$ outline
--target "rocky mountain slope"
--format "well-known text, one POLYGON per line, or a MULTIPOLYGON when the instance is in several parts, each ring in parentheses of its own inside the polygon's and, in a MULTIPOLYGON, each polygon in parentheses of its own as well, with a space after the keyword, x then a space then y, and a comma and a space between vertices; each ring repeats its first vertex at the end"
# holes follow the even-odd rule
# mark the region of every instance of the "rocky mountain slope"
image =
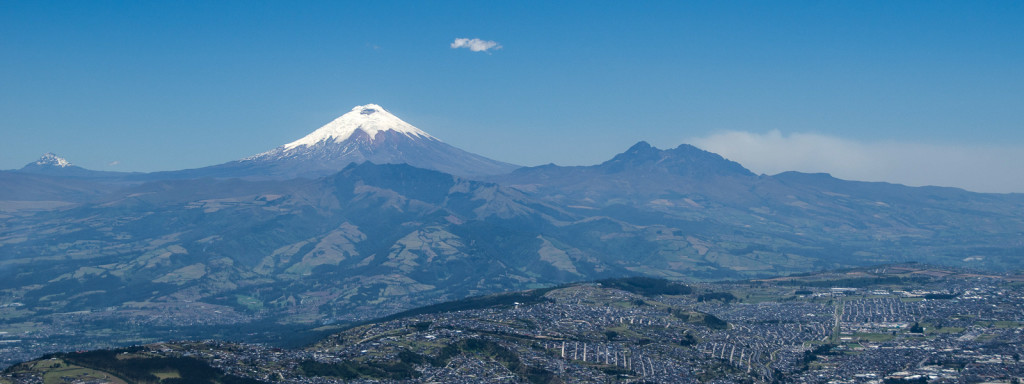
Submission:
POLYGON ((724 253, 750 259, 742 262, 750 267, 764 263, 777 265, 785 262, 770 255, 788 254, 853 263, 918 260, 954 263, 968 259, 988 268, 1022 267, 1011 255, 1021 252, 1024 243, 1024 194, 980 194, 954 188, 920 187, 840 180, 825 174, 784 173, 776 175, 755 175, 738 164, 716 155, 685 144, 671 150, 660 150, 642 142, 606 162, 594 166, 566 167, 551 165, 524 168, 487 179, 523 191, 542 200, 592 215, 601 215, 635 224, 661 224, 676 227, 686 233, 708 235, 724 240, 729 232, 739 235, 735 250, 724 253))

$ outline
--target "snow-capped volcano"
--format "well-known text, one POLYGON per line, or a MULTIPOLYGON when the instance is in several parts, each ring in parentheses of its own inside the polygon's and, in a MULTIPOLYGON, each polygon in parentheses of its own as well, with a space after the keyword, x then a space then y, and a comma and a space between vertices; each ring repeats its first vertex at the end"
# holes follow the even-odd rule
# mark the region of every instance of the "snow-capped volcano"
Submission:
POLYGON ((73 165, 69 161, 53 153, 47 152, 43 156, 32 164, 39 166, 47 166, 52 167, 65 168, 73 165))
POLYGON ((64 175, 75 174, 86 170, 74 165, 68 160, 53 153, 48 152, 43 155, 37 160, 27 164, 18 171, 23 172, 41 174, 64 175))
POLYGON ((23 173, 78 178, 86 178, 103 179, 109 181, 128 174, 117 172, 109 172, 88 170, 75 165, 66 159, 53 153, 46 153, 37 160, 27 164, 17 171, 23 173))
POLYGON ((302 138, 293 142, 283 145, 285 151, 290 151, 299 147, 310 147, 322 142, 331 140, 335 143, 342 143, 358 131, 363 131, 372 141, 381 132, 393 131, 404 134, 411 138, 435 139, 425 132, 400 119, 375 103, 355 107, 350 111, 302 138))
POLYGON ((494 160, 462 150, 447 144, 397 117, 378 105, 368 104, 354 107, 348 112, 299 139, 273 149, 242 160, 194 170, 181 171, 189 176, 258 178, 263 179, 278 179, 300 177, 318 177, 338 172, 350 164, 366 162, 399 164, 404 163, 417 167, 435 170, 466 177, 505 174, 519 167, 514 165, 494 160))
POLYGON ((37 160, 27 164, 16 172, 80 179, 90 179, 94 181, 112 182, 119 183, 123 181, 131 183, 127 179, 139 175, 132 173, 90 170, 75 165, 65 158, 52 153, 46 153, 37 160))

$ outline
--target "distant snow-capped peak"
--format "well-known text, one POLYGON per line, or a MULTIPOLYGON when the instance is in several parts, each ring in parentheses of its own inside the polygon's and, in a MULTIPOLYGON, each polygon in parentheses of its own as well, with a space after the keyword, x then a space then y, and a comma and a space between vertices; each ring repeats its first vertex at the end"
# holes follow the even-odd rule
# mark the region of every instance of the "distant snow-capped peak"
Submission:
POLYGON ((287 152, 299 147, 310 146, 331 140, 336 143, 340 143, 348 139, 358 130, 365 132, 372 140, 378 133, 388 131, 395 131, 413 138, 418 137, 437 140, 430 135, 393 115, 377 104, 368 104, 355 107, 349 112, 339 117, 302 138, 283 146, 284 151, 287 152))
POLYGON ((53 153, 46 153, 39 159, 33 164, 43 166, 50 166, 63 168, 68 167, 73 165, 69 161, 53 153))

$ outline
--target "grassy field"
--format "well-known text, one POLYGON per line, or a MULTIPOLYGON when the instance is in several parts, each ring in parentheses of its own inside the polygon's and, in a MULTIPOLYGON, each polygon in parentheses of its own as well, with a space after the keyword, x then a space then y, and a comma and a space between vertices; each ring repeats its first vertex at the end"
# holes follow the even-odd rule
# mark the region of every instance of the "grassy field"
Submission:
POLYGON ((36 362, 30 364, 27 369, 33 371, 44 371, 43 380, 43 384, 61 384, 69 382, 88 381, 102 381, 106 383, 117 384, 128 384, 127 382, 103 372, 86 368, 71 364, 59 359, 50 359, 36 362))
POLYGON ((1024 323, 1019 322, 1015 321, 979 321, 975 324, 982 326, 986 326, 994 328, 1020 328, 1024 327, 1024 323))
POLYGON ((241 295, 236 295, 236 299, 238 304, 245 307, 251 311, 257 311, 263 309, 264 305, 263 301, 257 298, 251 296, 241 295))
POLYGON ((153 374, 162 380, 164 379, 175 378, 181 378, 181 376, 179 372, 175 370, 171 370, 173 371, 167 371, 153 372, 153 374))
POLYGON ((867 341, 876 342, 883 342, 888 341, 894 338, 891 334, 875 333, 855 333, 852 337, 867 341))

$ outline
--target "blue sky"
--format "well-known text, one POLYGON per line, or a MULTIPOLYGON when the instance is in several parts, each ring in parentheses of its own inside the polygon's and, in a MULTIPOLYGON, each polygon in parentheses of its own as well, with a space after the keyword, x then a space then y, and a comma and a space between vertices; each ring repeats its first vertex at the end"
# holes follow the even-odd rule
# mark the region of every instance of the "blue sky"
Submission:
POLYGON ((297 139, 357 105, 374 102, 447 143, 496 159, 526 165, 550 163, 575 165, 599 163, 643 139, 663 149, 690 142, 732 158, 757 172, 773 173, 787 169, 830 172, 842 178, 956 186, 983 191, 1024 192, 1024 116, 1024 2, 862 1, 778 2, 512 2, 270 2, 4 1, 0 11, 0 169, 18 168, 47 152, 55 152, 88 169, 147 171, 200 167, 249 156, 297 139), (502 48, 478 52, 450 47, 457 37, 498 42, 502 48))

